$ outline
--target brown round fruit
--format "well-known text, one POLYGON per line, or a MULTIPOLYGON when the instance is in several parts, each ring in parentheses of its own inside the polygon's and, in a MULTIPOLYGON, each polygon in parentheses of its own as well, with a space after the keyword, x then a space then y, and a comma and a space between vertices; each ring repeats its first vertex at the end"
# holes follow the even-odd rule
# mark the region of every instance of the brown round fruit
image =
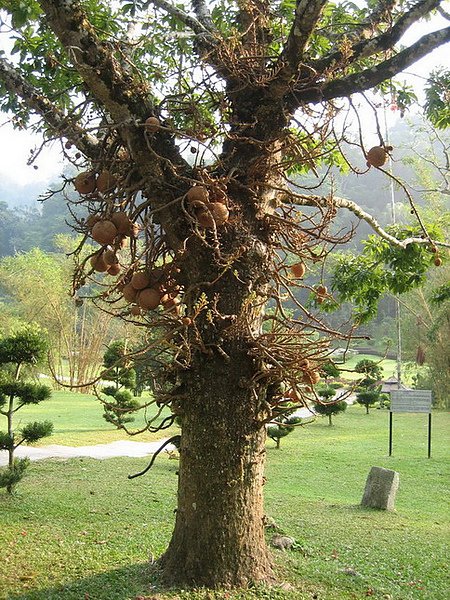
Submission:
POLYGON ((145 131, 148 133, 155 133, 160 127, 160 122, 158 118, 151 116, 146 119, 145 124, 145 131))
POLYGON ((318 285, 316 288, 316 292, 318 296, 326 296, 328 291, 326 286, 322 285, 318 285))
POLYGON ((217 202, 207 204, 207 209, 211 212, 217 227, 220 226, 227 222, 229 217, 229 211, 225 204, 217 202))
POLYGON ((313 385, 317 384, 320 380, 320 376, 318 372, 316 371, 305 371, 303 375, 303 381, 308 384, 313 385))
POLYGON ((103 256, 105 261, 107 265, 113 265, 119 262, 118 261, 116 254, 114 250, 109 249, 104 251, 103 256))
POLYGON ((134 316, 138 316, 142 315, 142 309, 137 305, 132 305, 130 308, 130 313, 134 316))
POLYGON ((102 245, 112 244, 114 240, 117 235, 117 229, 113 222, 109 220, 102 220, 97 222, 94 226, 91 231, 91 237, 97 242, 102 245))
POLYGON ((135 302, 137 294, 137 290, 129 283, 123 287, 122 293, 125 300, 129 303, 135 302))
POLYGON ((89 194, 93 192, 96 188, 96 181, 95 174, 90 172, 81 172, 74 180, 74 186, 77 191, 81 194, 89 194))
POLYGON ((197 221, 202 228, 206 228, 211 229, 215 227, 215 221, 213 217, 213 216, 209 210, 201 210, 196 214, 197 221))
POLYGON ((108 275, 115 276, 119 274, 121 270, 119 263, 114 263, 108 267, 108 275))
POLYGON ((291 265, 290 269, 295 278, 302 278, 305 274, 306 270, 306 266, 303 262, 299 262, 292 265, 291 265))
POLYGON ((130 236, 132 226, 132 222, 126 213, 122 211, 112 213, 110 219, 116 227, 119 234, 126 235, 130 236))
POLYGON ((105 261, 102 252, 98 252, 92 256, 90 260, 91 267, 97 272, 106 272, 108 268, 108 266, 105 261))
POLYGON ((441 266, 443 261, 442 260, 438 255, 437 257, 435 257, 434 261, 434 265, 438 267, 441 266))
POLYGON ((209 200, 209 195, 208 191, 206 187, 197 185, 190 188, 190 189, 187 193, 187 199, 190 204, 195 206, 196 203, 207 203, 209 200))
POLYGON ((304 369, 308 369, 310 366, 310 362, 307 358, 300 360, 299 365, 300 368, 304 369))
POLYGON ((213 187, 210 191, 210 201, 213 202, 221 203, 226 205, 228 202, 227 196, 225 192, 221 188, 217 187, 213 187))
POLYGON ((159 304, 160 300, 160 295, 158 291, 152 288, 146 288, 142 290, 137 294, 137 302, 139 306, 145 310, 152 310, 156 309, 159 304))
POLYGON ((140 271, 135 273, 134 273, 131 280, 131 284, 135 290, 141 290, 149 286, 151 282, 149 274, 145 271, 140 271))
POLYGON ((101 217, 97 214, 95 213, 88 216, 85 221, 85 225, 90 228, 92 228, 95 224, 101 220, 101 217))
POLYGON ((117 185, 117 181, 115 177, 108 171, 104 169, 99 175, 96 182, 97 190, 102 193, 105 193, 114 189, 117 185))
POLYGON ((182 320, 183 325, 188 326, 190 326, 192 323, 192 319, 188 317, 183 317, 182 320))
POLYGON ((388 155, 386 151, 383 147, 379 146, 375 146, 370 149, 367 154, 366 158, 369 166, 380 167, 386 163, 388 155))

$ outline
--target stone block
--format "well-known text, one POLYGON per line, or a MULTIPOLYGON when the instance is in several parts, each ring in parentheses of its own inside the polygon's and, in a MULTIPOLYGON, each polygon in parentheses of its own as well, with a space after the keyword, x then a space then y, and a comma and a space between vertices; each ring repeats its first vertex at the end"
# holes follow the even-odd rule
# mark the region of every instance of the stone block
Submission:
POLYGON ((373 508, 392 511, 394 508, 395 498, 399 485, 399 473, 392 470, 374 466, 371 469, 368 475, 362 500, 361 506, 369 508, 373 508))

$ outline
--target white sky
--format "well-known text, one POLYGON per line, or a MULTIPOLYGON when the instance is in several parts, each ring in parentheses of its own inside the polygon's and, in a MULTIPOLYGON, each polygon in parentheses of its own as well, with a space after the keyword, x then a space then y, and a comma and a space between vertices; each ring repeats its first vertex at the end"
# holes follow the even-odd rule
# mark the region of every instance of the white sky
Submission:
MULTIPOLYGON (((31 183, 44 185, 51 180, 57 178, 62 171, 64 165, 60 151, 60 142, 55 142, 46 148, 40 155, 34 164, 38 166, 37 170, 27 164, 31 148, 41 145, 41 139, 27 131, 14 130, 7 120, 6 115, 0 115, 0 146, 2 150, 2 157, 0 163, 0 175, 5 184, 12 183, 18 187, 31 183)), ((438 65, 448 65, 448 54, 450 50, 450 44, 446 44, 421 60, 411 67, 406 75, 401 75, 400 79, 407 80, 409 84, 413 86, 419 95, 424 86, 424 78, 438 65)), ((447 26, 448 22, 440 16, 436 16, 431 20, 414 27, 407 34, 401 42, 408 46, 426 33, 447 26)), ((392 122, 399 117, 391 112, 388 118, 392 122)), ((450 6, 450 2, 447 0, 443 6, 450 6)))

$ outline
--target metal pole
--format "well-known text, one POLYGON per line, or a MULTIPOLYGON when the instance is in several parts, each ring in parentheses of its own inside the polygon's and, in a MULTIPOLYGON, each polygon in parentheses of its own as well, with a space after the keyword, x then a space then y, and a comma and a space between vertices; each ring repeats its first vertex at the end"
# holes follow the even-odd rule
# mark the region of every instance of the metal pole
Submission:
POLYGON ((391 410, 389 413, 389 456, 392 456, 392 441, 393 423, 393 414, 391 410))
POLYGON ((432 416, 431 411, 428 416, 428 458, 432 457, 431 456, 431 422, 432 416))
MULTIPOLYGON (((401 389, 402 368, 401 364, 401 317, 400 302, 398 297, 395 296, 396 310, 397 347, 396 367, 397 369, 397 388, 401 389)), ((395 190, 394 185, 394 180, 390 177, 390 190, 391 212, 391 217, 394 224, 396 223, 395 190)), ((386 107, 384 107, 384 116, 385 132, 386 144, 389 145, 389 132, 387 120, 387 114, 386 107)), ((393 175, 393 166, 391 157, 389 156, 388 167, 389 173, 393 175)))

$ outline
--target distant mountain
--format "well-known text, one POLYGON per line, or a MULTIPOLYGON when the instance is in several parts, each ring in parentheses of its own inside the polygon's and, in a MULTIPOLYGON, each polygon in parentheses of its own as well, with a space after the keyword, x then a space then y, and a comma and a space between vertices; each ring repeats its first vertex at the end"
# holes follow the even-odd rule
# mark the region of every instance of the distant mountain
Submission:
POLYGON ((2 178, 0 181, 0 200, 6 203, 11 208, 21 208, 30 207, 37 208, 40 206, 37 202, 39 196, 47 190, 50 185, 50 181, 43 181, 21 185, 21 183, 12 179, 6 178, 2 178))

